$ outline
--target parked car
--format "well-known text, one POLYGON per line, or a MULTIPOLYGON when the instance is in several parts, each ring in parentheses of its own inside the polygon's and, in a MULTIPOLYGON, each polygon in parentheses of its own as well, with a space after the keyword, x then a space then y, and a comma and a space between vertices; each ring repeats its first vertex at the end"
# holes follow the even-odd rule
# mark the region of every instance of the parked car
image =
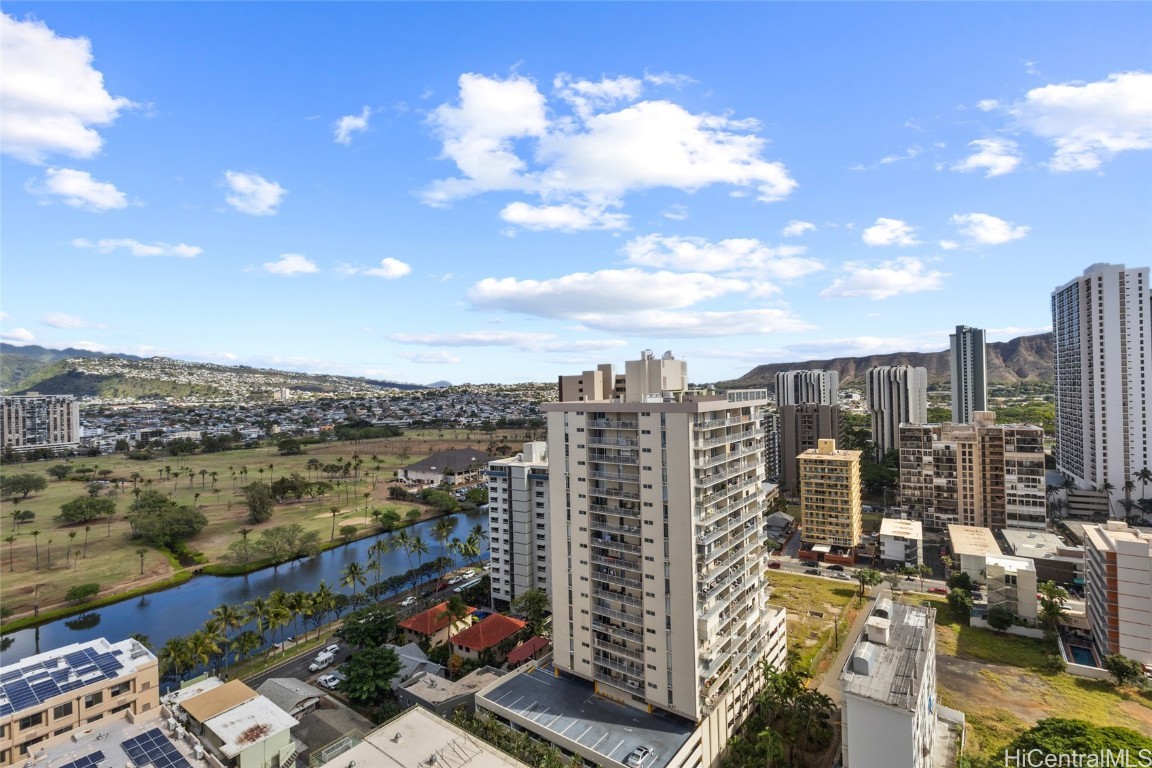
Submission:
POLYGON ((631 768, 641 768, 648 760, 652 754, 652 748, 646 745, 642 745, 635 748, 625 759, 625 764, 631 768))
POLYGON ((820 569, 816 568, 807 568, 803 573, 810 575, 821 575, 820 569))
POLYGON ((316 672, 330 665, 334 659, 334 654, 327 652, 321 652, 308 667, 309 671, 316 672))
POLYGON ((770 569, 779 569, 782 567, 780 561, 770 561, 767 566, 770 569))
POLYGON ((412 605, 416 602, 416 598, 412 596, 409 596, 400 602, 401 607, 408 607, 412 605))
POLYGON ((448 580, 448 585, 455 585, 459 583, 464 580, 462 576, 454 576, 448 580))
POLYGON ((836 579, 845 580, 851 580, 851 577, 844 573, 840 572, 838 573, 834 573, 832 577, 836 579))
POLYGON ((330 653, 335 656, 340 650, 340 646, 336 642, 325 647, 322 651, 324 653, 330 653))
POLYGON ((834 564, 827 566, 827 570, 837 572, 841 572, 845 571, 845 567, 840 564, 834 564))
POLYGON ((945 595, 949 593, 948 589, 944 587, 932 587, 928 589, 929 593, 945 595))
POLYGON ((332 674, 326 674, 321 676, 317 679, 317 683, 321 686, 330 690, 333 690, 337 688, 340 682, 340 678, 332 674))
POLYGON ((812 568, 819 568, 819 563, 814 560, 801 560, 800 565, 812 568))

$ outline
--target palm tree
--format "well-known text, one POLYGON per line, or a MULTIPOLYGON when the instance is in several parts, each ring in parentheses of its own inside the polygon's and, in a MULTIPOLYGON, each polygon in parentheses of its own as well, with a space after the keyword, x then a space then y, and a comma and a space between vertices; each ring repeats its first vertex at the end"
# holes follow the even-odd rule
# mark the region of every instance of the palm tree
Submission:
POLYGON ((453 594, 451 598, 445 603, 445 608, 437 617, 438 621, 446 617, 448 620, 448 641, 450 645, 453 631, 458 623, 468 616, 470 608, 464 600, 457 594, 453 594))
POLYGON ((210 666, 213 657, 222 651, 215 636, 207 629, 194 631, 187 639, 188 654, 194 662, 198 662, 206 668, 210 666))
POLYGON ((139 558, 139 563, 140 575, 144 575, 144 557, 147 552, 146 548, 141 547, 136 549, 136 553, 139 558))
POLYGON ((193 662, 188 639, 177 636, 169 639, 157 654, 162 675, 172 674, 182 679, 185 672, 189 669, 193 662))
MULTIPOLYGON (((443 554, 448 552, 448 542, 453 532, 454 527, 453 522, 446 517, 441 517, 433 527, 430 536, 440 544, 443 554)), ((443 581, 445 570, 443 563, 440 570, 439 580, 443 581)))
POLYGON ((364 567, 358 561, 353 561, 346 566, 342 573, 341 585, 346 586, 351 586, 353 590, 353 596, 354 602, 358 592, 357 586, 362 586, 366 584, 366 572, 364 567))
POLYGON ((202 483, 202 489, 204 488, 208 471, 207 469, 200 469, 198 473, 201 479, 202 483))
POLYGON ((237 531, 242 539, 243 544, 242 546, 244 559, 243 563, 245 566, 248 564, 249 556, 248 535, 252 532, 251 528, 242 527, 237 531))
MULTIPOLYGON (((224 641, 226 645, 230 645, 229 632, 240 629, 245 623, 246 618, 241 610, 230 604, 224 603, 211 610, 211 616, 218 622, 224 633, 224 641)), ((226 669, 228 662, 228 655, 225 654, 224 659, 226 669)))
POLYGON ((17 538, 14 534, 10 534, 3 540, 9 544, 10 564, 10 572, 14 572, 14 557, 13 546, 17 538))
POLYGON ((85 535, 83 546, 83 556, 86 560, 86 552, 89 534, 91 530, 92 526, 87 524, 84 529, 85 535))
POLYGON ((73 545, 75 537, 79 534, 74 530, 68 533, 69 542, 66 551, 66 563, 70 558, 71 549, 73 545))
MULTIPOLYGON (((422 538, 417 536, 409 539, 408 546, 412 553, 417 556, 417 569, 422 564, 422 560, 424 555, 428 554, 429 548, 422 538)), ((413 583, 413 595, 415 595, 417 587, 419 583, 419 577, 414 574, 413 583)))
POLYGON ((265 642, 265 637, 264 633, 267 625, 267 620, 271 607, 267 598, 258 596, 245 603, 246 615, 249 621, 255 622, 256 626, 256 631, 259 636, 261 645, 265 642))
POLYGON ((489 540, 489 533, 480 522, 474 525, 469 534, 469 539, 475 538, 478 544, 483 542, 489 540))
POLYGON ((1144 507, 1143 501, 1146 499, 1146 485, 1152 481, 1152 471, 1148 467, 1144 467, 1132 476, 1141 483, 1141 506, 1144 507))
POLYGON ((336 524, 336 518, 339 513, 339 507, 333 505, 330 509, 331 518, 332 522, 331 529, 330 541, 334 541, 335 528, 336 524))
POLYGON ((39 570, 38 538, 40 534, 40 530, 33 530, 31 534, 34 540, 35 552, 35 570, 39 570))
POLYGON ((1108 513, 1107 515, 1108 519, 1112 519, 1112 503, 1111 492, 1116 489, 1113 484, 1106 480, 1105 480, 1099 489, 1106 494, 1108 505, 1108 513))
POLYGON ((15 509, 9 513, 9 514, 12 519, 12 526, 11 531, 14 533, 18 533, 18 527, 21 521, 21 510, 15 509))
POLYGON ((246 659, 251 653, 259 648, 263 643, 260 635, 256 632, 249 630, 240 633, 233 642, 232 646, 236 654, 238 664, 246 659))
POLYGON ((322 624, 326 615, 334 610, 335 606, 335 594, 326 582, 321 580, 320 584, 312 594, 313 613, 312 618, 318 637, 320 625, 322 624))

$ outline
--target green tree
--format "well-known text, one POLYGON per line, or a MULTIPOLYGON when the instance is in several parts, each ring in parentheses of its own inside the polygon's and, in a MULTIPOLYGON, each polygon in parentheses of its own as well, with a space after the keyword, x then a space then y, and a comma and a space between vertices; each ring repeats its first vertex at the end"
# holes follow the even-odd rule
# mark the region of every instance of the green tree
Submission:
POLYGON ((995 605, 990 607, 987 613, 986 621, 990 627, 998 632, 1003 632, 1013 625, 1015 617, 1012 611, 1005 606, 995 605))
POLYGON ((453 594, 451 598, 444 604, 444 608, 437 617, 437 620, 447 618, 448 622, 448 640, 450 644, 456 626, 466 618, 470 614, 471 609, 459 594, 453 594))
POLYGON ((352 612, 346 617, 337 633, 344 642, 359 648, 377 647, 392 642, 397 630, 397 619, 393 610, 387 606, 372 605, 352 612))
POLYGON ((244 486, 243 490, 248 510, 247 523, 255 525, 268 521, 272 517, 273 509, 273 498, 271 487, 262 481, 258 481, 244 486))
POLYGON ((9 544, 9 568, 10 572, 14 572, 14 555, 13 546, 17 538, 14 534, 10 534, 3 540, 9 544))
POLYGON ((859 584, 859 596, 864 597, 866 588, 879 584, 883 579, 883 575, 879 570, 869 568, 858 569, 855 573, 855 577, 859 584))
POLYGON ((63 480, 70 476, 72 472, 72 468, 66 464, 59 464, 48 468, 46 471, 51 477, 57 480, 63 480))
POLYGON ((1039 602, 1039 621, 1041 625, 1047 632, 1054 633, 1060 620, 1066 612, 1065 605, 1068 598, 1068 592, 1053 581, 1046 581, 1038 584, 1039 602))
MULTIPOLYGON (((1048 718, 1039 721, 1035 726, 1019 736, 1005 748, 1005 755, 1028 754, 1030 765, 1068 765, 1071 755, 1093 756, 1108 752, 1116 756, 1126 749, 1131 757, 1140 754, 1141 750, 1152 751, 1152 739, 1129 728, 1112 726, 1101 727, 1082 720, 1059 718, 1048 718)), ((1090 764, 1086 760, 1076 761, 1084 765, 1090 764)))
POLYGON ((76 603, 87 601, 98 594, 101 586, 97 583, 88 583, 71 587, 65 594, 65 600, 69 602, 76 603))
POLYGON ((159 491, 147 490, 139 495, 134 509, 126 515, 132 526, 135 536, 158 548, 170 548, 178 542, 193 538, 207 525, 207 519, 204 513, 188 505, 180 505, 159 491))
POLYGON ((25 499, 31 494, 40 492, 47 488, 47 479, 38 473, 22 473, 13 475, 0 475, 0 498, 25 499))
POLYGON ((354 600, 358 592, 358 586, 364 586, 367 580, 364 566, 356 561, 351 561, 345 568, 342 573, 341 585, 352 587, 354 600))
POLYGON ((974 602, 970 592, 968 590, 959 588, 952 588, 947 595, 947 600, 952 612, 953 617, 958 621, 964 624, 969 623, 974 602))
POLYGON ((1117 653, 1106 656, 1102 659, 1102 667, 1112 675, 1117 687, 1129 685, 1141 687, 1144 680, 1143 666, 1138 662, 1121 654, 1117 653))
POLYGON ((551 604, 548 594, 543 590, 532 587, 513 599, 511 607, 514 614, 526 622, 528 631, 533 635, 544 637, 549 637, 548 620, 551 610, 551 604))
POLYGON ((341 665, 340 670, 345 678, 341 685, 341 691, 354 703, 371 706, 381 704, 392 694, 391 683, 400 670, 400 662, 394 650, 388 647, 366 647, 351 656, 341 665))
POLYGON ((114 515, 116 507, 115 501, 106 497, 102 498, 94 498, 89 496, 75 497, 75 498, 61 506, 61 512, 57 519, 67 523, 87 522, 109 515, 109 511, 114 515))
POLYGON ((947 579, 947 586, 951 589, 962 589, 967 591, 971 591, 973 587, 973 582, 970 576, 967 572, 961 571, 955 573, 947 579))
POLYGON ((144 558, 147 553, 147 549, 143 547, 138 547, 135 551, 139 558, 139 572, 141 576, 144 574, 144 558))
POLYGON ((168 640, 157 654, 161 676, 174 676, 181 679, 194 664, 194 659, 190 651, 188 640, 183 637, 173 637, 168 640))

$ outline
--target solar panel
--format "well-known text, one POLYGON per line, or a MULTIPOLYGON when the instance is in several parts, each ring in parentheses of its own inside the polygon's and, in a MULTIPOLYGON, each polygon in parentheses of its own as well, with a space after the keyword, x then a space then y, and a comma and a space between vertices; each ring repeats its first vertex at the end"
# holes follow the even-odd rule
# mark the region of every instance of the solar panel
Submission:
POLYGON ((5 669, 0 676, 0 717, 5 717, 42 703, 61 694, 104 679, 115 679, 126 664, 114 653, 98 651, 92 648, 83 648, 57 657, 5 669))
POLYGON ((158 768, 192 768, 191 764, 184 758, 162 732, 160 728, 153 728, 145 733, 122 742, 121 746, 126 754, 138 768, 151 764, 158 768))
POLYGON ((94 768, 104 761, 105 757, 102 751, 97 751, 73 761, 58 767, 59 768, 94 768))

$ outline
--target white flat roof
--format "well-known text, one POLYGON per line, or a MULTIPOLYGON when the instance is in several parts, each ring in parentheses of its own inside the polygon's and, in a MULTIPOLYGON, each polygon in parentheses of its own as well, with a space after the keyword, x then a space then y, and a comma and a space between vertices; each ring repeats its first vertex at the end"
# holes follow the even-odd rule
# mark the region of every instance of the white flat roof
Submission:
POLYGON ((1007 571, 1035 571, 1035 567, 1032 559, 1005 555, 995 556, 990 555, 986 557, 987 566, 996 565, 1002 567, 1007 571))
POLYGON ((919 521, 894 518, 885 518, 881 519, 880 536, 892 536, 906 539, 923 540, 923 535, 922 523, 919 521))
POLYGON ((263 696, 257 697, 232 708, 223 713, 205 721, 204 726, 211 730, 222 742, 220 751, 229 758, 234 757, 249 747, 262 741, 276 734, 290 729, 297 724, 296 720, 263 696))
POLYGON ((986 555, 1000 555, 1001 551, 992 532, 989 528, 954 524, 948 524, 948 531, 953 553, 957 555, 981 556, 986 555))

